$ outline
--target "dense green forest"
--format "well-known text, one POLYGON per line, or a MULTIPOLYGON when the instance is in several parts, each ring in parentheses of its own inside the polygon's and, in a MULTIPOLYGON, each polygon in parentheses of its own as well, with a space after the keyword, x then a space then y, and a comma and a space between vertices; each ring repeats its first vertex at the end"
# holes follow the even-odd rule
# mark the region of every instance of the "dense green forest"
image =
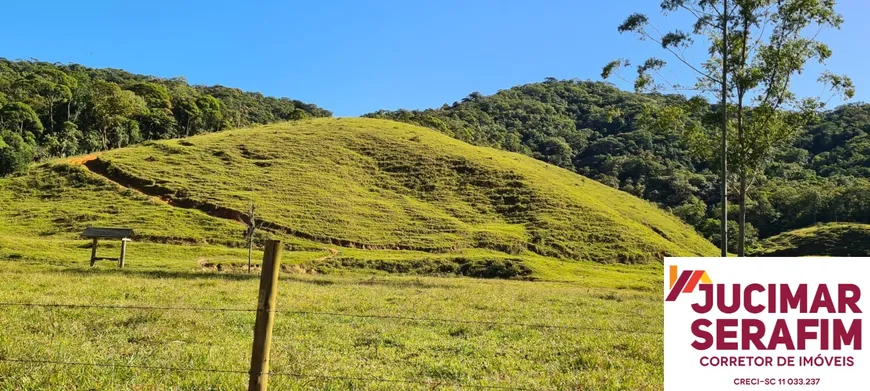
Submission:
POLYGON ((66 65, 35 61, 11 61, 0 57, 0 176, 22 169, 32 161, 52 157, 60 157, 120 147, 146 140, 174 138, 244 126, 313 117, 329 117, 332 113, 314 105, 284 98, 266 97, 259 93, 220 86, 191 86, 182 78, 167 79, 134 74, 114 69, 94 69, 74 64, 66 65))
MULTIPOLYGON (((655 114, 663 107, 688 104, 685 98, 673 95, 639 94, 623 91, 607 83, 547 78, 544 82, 519 86, 488 96, 472 93, 461 101, 437 109, 417 110, 379 111, 365 116, 391 119, 426 126, 471 143, 519 152, 582 174, 668 208, 715 243, 720 242, 715 211, 719 205, 718 174, 690 152, 685 139, 678 134, 653 127, 655 114)), ((779 149, 749 190, 747 244, 785 231, 824 222, 847 221, 870 223, 870 104, 849 104, 821 114, 786 147, 779 149)), ((733 214, 735 231, 737 210, 733 214)))

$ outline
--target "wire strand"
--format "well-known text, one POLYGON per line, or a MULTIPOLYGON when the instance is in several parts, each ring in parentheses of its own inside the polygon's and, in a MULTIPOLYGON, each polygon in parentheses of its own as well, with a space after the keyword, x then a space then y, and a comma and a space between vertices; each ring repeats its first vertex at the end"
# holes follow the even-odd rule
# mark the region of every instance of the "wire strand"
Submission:
POLYGON ((614 328, 592 327, 561 325, 554 325, 530 323, 495 321, 483 321, 459 319, 435 318, 420 318, 389 315, 379 315, 353 314, 329 312, 309 311, 285 311, 280 310, 275 312, 283 314, 306 315, 327 316, 361 318, 387 319, 426 322, 461 323, 490 325, 507 326, 516 326, 534 328, 547 328, 577 330, 604 331, 614 331, 627 333, 648 334, 663 334, 659 331, 643 330, 634 330, 614 328))
POLYGON ((125 309, 148 310, 165 310, 188 311, 207 312, 211 311, 216 312, 257 312, 257 309, 229 308, 186 307, 152 306, 134 306, 112 305, 97 305, 75 304, 38 303, 16 303, 0 302, 0 307, 41 307, 56 308, 111 309, 125 309))
MULTIPOLYGON (((283 310, 276 310, 277 313, 286 314, 343 317, 371 319, 384 319, 423 322, 459 323, 495 326, 513 326, 533 328, 576 330, 611 332, 618 332, 630 334, 640 334, 661 335, 662 331, 640 330, 617 328, 578 326, 499 321, 487 321, 460 319, 438 318, 421 318, 393 315, 358 314, 319 311, 283 310)), ((227 308, 181 307, 98 305, 61 304, 47 303, 16 303, 0 302, 0 307, 30 307, 63 308, 106 309, 162 310, 213 312, 257 312, 257 309, 227 308)), ((658 317, 634 316, 651 319, 658 317)))
MULTIPOLYGON (((0 362, 6 362, 22 364, 77 366, 111 368, 143 369, 150 370, 188 372, 219 373, 230 374, 251 374, 247 371, 206 368, 188 368, 108 363, 91 363, 49 360, 15 359, 0 357, 0 362)), ((326 375, 308 375, 285 372, 269 372, 269 376, 285 376, 289 377, 331 380, 343 380, 367 382, 371 383, 376 382, 402 384, 420 384, 432 386, 434 382, 415 379, 411 380, 362 377, 334 376, 326 375)), ((464 388, 487 389, 515 390, 520 391, 540 391, 537 389, 504 386, 496 386, 450 382, 442 383, 435 382, 435 385, 451 385, 464 388)))
POLYGON ((347 380, 367 382, 395 383, 402 384, 423 384, 429 386, 450 385, 465 388, 488 389, 514 390, 523 391, 543 391, 539 389, 525 388, 506 386, 495 386, 463 383, 451 382, 439 382, 435 381, 431 382, 420 380, 387 379, 383 378, 357 377, 336 376, 322 375, 309 375, 281 372, 270 372, 269 376, 284 376, 300 378, 307 378, 331 380, 347 380))
POLYGON ((244 374, 248 374, 247 371, 206 368, 192 368, 170 367, 126 364, 112 363, 92 363, 46 360, 13 359, 0 357, 0 361, 4 362, 23 363, 47 365, 79 366, 102 367, 110 367, 136 369, 142 369, 168 371, 193 372, 223 373, 244 374))

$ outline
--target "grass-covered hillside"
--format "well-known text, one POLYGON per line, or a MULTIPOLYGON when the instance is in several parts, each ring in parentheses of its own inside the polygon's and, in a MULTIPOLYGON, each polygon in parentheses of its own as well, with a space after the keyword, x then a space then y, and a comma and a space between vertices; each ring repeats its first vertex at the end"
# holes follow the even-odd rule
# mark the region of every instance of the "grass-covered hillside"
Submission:
POLYGON ((230 216, 236 211, 245 211, 253 199, 269 228, 319 243, 352 248, 405 250, 441 253, 467 249, 482 249, 517 255, 533 254, 560 259, 631 263, 654 261, 665 255, 704 255, 714 253, 715 248, 674 217, 641 200, 562 169, 520 155, 472 146, 427 129, 384 120, 362 119, 317 119, 156 143, 108 152, 87 163, 88 167, 118 181, 183 206, 192 206, 230 216))
MULTIPOLYGON (((475 92, 457 102, 426 110, 377 111, 364 116, 389 119, 425 126, 470 143, 517 152, 566 168, 669 209, 715 243, 719 243, 720 184, 717 168, 691 152, 684 137, 675 132, 664 131, 655 125, 657 115, 667 108, 682 107, 710 129, 719 129, 714 106, 694 107, 679 95, 635 94, 602 82, 548 79, 543 82, 520 85, 485 96, 475 92), (713 122, 706 122, 701 118, 714 118, 713 122)), ((747 244, 781 233, 821 222, 844 221, 870 223, 870 203, 860 202, 870 197, 870 104, 854 103, 824 112, 775 153, 750 188, 747 215, 747 244)), ((736 252, 737 240, 729 240, 729 250, 736 252)))
POLYGON ((819 255, 842 256, 870 256, 870 225, 847 223, 830 223, 786 232, 772 237, 762 242, 752 255, 757 256, 815 256, 819 255))
MULTIPOLYGON (((663 379, 661 333, 662 255, 715 255, 716 249, 673 216, 644 201, 568 171, 521 155, 470 145, 428 129, 385 120, 344 118, 303 120, 152 143, 34 165, 25 173, 0 179, 0 298, 0 389, 183 389, 236 390, 246 383, 254 316, 262 251, 254 250, 254 271, 247 274, 243 214, 253 199, 264 224, 258 241, 270 235, 285 242, 271 357, 271 388, 285 390, 456 390, 489 387, 556 390, 660 390, 663 379), (90 225, 131 227, 136 230, 123 270, 108 260, 89 268, 90 242, 77 236, 90 225), (47 366, 46 360, 73 364, 47 366), (464 276, 505 278, 484 280, 464 276)), ((98 256, 118 256, 119 243, 103 240, 98 256)))
MULTIPOLYGON (((271 357, 271 388, 285 390, 450 390, 510 387, 526 389, 659 390, 662 384, 661 297, 663 255, 713 255, 717 250, 674 217, 641 200, 564 170, 520 155, 469 145, 430 130, 380 119, 317 119, 210 134, 44 163, 14 177, 0 179, 0 298, 0 389, 187 389, 236 390, 247 381, 253 318, 257 300, 260 251, 254 250, 255 271, 247 274, 241 211, 254 199, 265 225, 259 233, 284 240, 284 250, 271 357), (133 227, 137 232, 122 270, 109 260, 89 268, 90 242, 77 236, 88 225, 133 227), (420 274, 496 277, 559 281, 523 281, 433 277, 420 274), (44 360, 78 364, 44 366, 44 360)), ((119 243, 103 241, 99 256, 117 256, 119 243)))
POLYGON ((244 213, 253 201, 264 224, 261 234, 282 237, 295 251, 292 256, 307 267, 359 267, 393 271, 443 272, 492 277, 550 276, 566 261, 591 261, 603 263, 640 263, 656 261, 667 255, 714 255, 716 249, 675 217, 642 200, 570 172, 518 154, 472 146, 427 129, 390 121, 370 119, 314 119, 144 144, 92 156, 56 161, 31 168, 27 174, 0 180, 0 235, 7 235, 5 253, 25 243, 15 238, 73 240, 86 225, 134 227, 139 241, 176 244, 202 244, 243 247, 244 213))

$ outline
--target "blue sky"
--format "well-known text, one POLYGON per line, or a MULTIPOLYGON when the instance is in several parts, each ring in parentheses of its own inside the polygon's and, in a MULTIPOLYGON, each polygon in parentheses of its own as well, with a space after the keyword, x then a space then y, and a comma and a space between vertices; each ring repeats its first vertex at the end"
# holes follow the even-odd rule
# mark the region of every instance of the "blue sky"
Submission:
MULTIPOLYGON (((165 77, 184 76, 193 84, 218 84, 316 103, 340 116, 354 116, 379 109, 424 108, 455 102, 475 90, 487 95, 518 84, 540 81, 548 77, 598 80, 601 67, 612 58, 628 57, 638 62, 651 55, 663 55, 653 44, 617 33, 616 27, 630 12, 643 11, 664 28, 684 20, 662 18, 655 0, 550 0, 532 1, 484 0, 400 1, 201 1, 170 1, 128 2, 96 0, 85 2, 14 2, 3 5, 5 17, 0 27, 0 57, 82 64, 93 67, 109 67, 165 77)), ((826 66, 835 72, 850 74, 858 90, 855 100, 870 101, 870 2, 863 0, 839 0, 838 9, 847 19, 842 29, 825 32, 820 37, 831 45, 835 55, 826 66)), ((794 85, 800 95, 818 95, 820 87, 813 82, 821 67, 813 66, 794 85)), ((674 61, 666 74, 689 83, 689 73, 674 61)))

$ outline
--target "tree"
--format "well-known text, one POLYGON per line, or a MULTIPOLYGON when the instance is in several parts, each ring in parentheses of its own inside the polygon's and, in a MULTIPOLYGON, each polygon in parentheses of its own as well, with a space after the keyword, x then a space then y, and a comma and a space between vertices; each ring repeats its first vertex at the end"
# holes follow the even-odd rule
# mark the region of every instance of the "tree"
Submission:
POLYGON ((96 81, 93 87, 93 97, 94 105, 93 109, 97 126, 100 129, 103 149, 108 149, 111 141, 118 146, 126 145, 132 139, 138 138, 138 125, 134 126, 129 122, 131 116, 147 112, 144 100, 131 91, 123 90, 116 84, 103 81, 96 81))
POLYGON ((23 171, 33 159, 33 150, 31 146, 27 144, 20 135, 7 130, 0 130, 0 177, 8 175, 19 171, 23 171))
POLYGON ((5 125, 6 127, 17 131, 19 135, 26 138, 30 132, 33 136, 41 133, 44 129, 43 125, 35 111, 27 104, 19 102, 4 105, 0 111, 0 126, 5 125))
POLYGON ((546 137, 540 144, 541 152, 535 157, 539 159, 558 166, 571 169, 572 165, 572 159, 574 155, 574 152, 569 144, 562 137, 546 137))
POLYGON ((148 111, 133 118, 137 121, 142 134, 142 138, 148 140, 173 138, 178 136, 177 128, 178 124, 170 109, 160 108, 149 108, 148 111))
POLYGON ((223 112, 225 108, 222 102, 216 98, 210 95, 204 95, 196 100, 196 105, 200 111, 203 124, 207 131, 220 131, 224 123, 223 120, 223 112))
POLYGON ((82 132, 80 131, 75 123, 66 120, 63 124, 61 129, 57 136, 58 139, 57 150, 51 153, 57 156, 64 157, 69 155, 73 155, 78 152, 79 144, 83 136, 82 132))
MULTIPOLYGON (((720 137, 721 146, 718 152, 720 172, 720 224, 721 256, 727 256, 728 240, 727 205, 727 132, 728 128, 727 105, 727 92, 728 62, 720 60, 728 57, 728 36, 727 29, 730 9, 728 0, 663 0, 661 4, 662 11, 669 12, 679 8, 687 10, 693 15, 694 25, 693 34, 697 36, 710 37, 709 60, 702 64, 692 63, 686 56, 684 50, 693 41, 689 33, 679 30, 655 36, 648 31, 649 20, 647 16, 637 13, 630 15, 618 28, 619 33, 632 32, 637 34, 641 40, 649 40, 658 44, 691 70, 697 77, 696 88, 702 92, 717 96, 722 119, 720 137), (722 86, 718 94, 712 86, 722 86), (717 57, 719 67, 715 67, 717 57)), ((660 75, 660 70, 666 65, 666 61, 656 58, 649 58, 641 65, 637 66, 637 76, 634 82, 634 88, 639 92, 660 90, 661 86, 651 74, 660 75)), ((619 68, 631 66, 629 60, 620 59, 612 61, 603 68, 601 76, 605 79, 618 72, 619 68)), ((681 92, 684 88, 666 81, 677 92, 681 92)))
MULTIPOLYGON (((813 113, 824 105, 820 98, 799 100, 790 90, 791 76, 802 71, 808 60, 815 59, 822 63, 832 55, 828 46, 815 38, 823 28, 838 28, 844 19, 834 11, 834 1, 792 1, 784 2, 739 0, 730 32, 736 43, 729 57, 734 83, 729 87, 736 100, 737 155, 739 218, 739 232, 738 255, 743 256, 745 251, 746 207, 748 188, 774 149, 780 146, 808 122, 808 117, 800 113, 813 113), (801 35, 809 28, 816 29, 815 36, 807 37, 801 35), (767 35, 757 29, 771 25, 771 33, 767 35), (751 109, 746 110, 751 102, 756 104, 751 109)), ((850 78, 825 72, 819 78, 832 93, 850 97, 855 94, 850 78)))
POLYGON ((69 103, 72 96, 72 91, 78 84, 76 79, 55 68, 49 67, 40 67, 39 72, 40 76, 38 80, 35 84, 38 90, 37 92, 45 98, 47 107, 50 127, 48 128, 53 130, 55 125, 54 112, 55 105, 66 102, 67 104, 67 117, 69 117, 69 103))
MULTIPOLYGON (((699 76, 694 90, 708 94, 718 93, 719 109, 722 113, 721 131, 714 137, 701 126, 692 127, 694 141, 705 142, 718 138, 721 188, 721 233, 724 256, 727 240, 727 197, 729 183, 737 182, 736 192, 740 210, 738 214, 738 256, 745 255, 746 221, 746 206, 749 188, 754 178, 762 169, 776 148, 784 145, 807 120, 807 114, 824 106, 819 99, 798 99, 790 90, 791 76, 802 71, 808 60, 816 59, 823 62, 832 55, 830 49, 816 39, 818 33, 810 38, 803 35, 809 28, 816 32, 829 27, 839 27, 843 18, 833 10, 834 1, 770 0, 663 0, 661 6, 663 12, 686 11, 694 22, 691 33, 678 30, 654 36, 648 31, 648 18, 640 14, 631 15, 619 28, 620 32, 630 31, 657 43, 699 76), (684 51, 694 42, 694 36, 708 39, 710 57, 700 65, 688 61, 684 51), (729 180, 728 161, 733 164, 737 180, 729 180), (727 114, 735 111, 736 119, 732 121, 727 114), (706 132, 708 137, 698 137, 698 132, 706 132)), ((657 90, 663 87, 652 74, 660 75, 659 70, 666 64, 663 60, 651 58, 638 68, 634 86, 639 90, 657 90)), ((825 84, 826 91, 851 97, 854 92, 850 78, 826 72, 818 79, 825 84)), ((620 67, 629 66, 628 60, 616 60, 605 66, 602 76, 607 77, 620 67)), ((680 87, 666 81, 672 88, 680 87)))
POLYGON ((137 95, 144 99, 147 107, 151 109, 172 109, 171 98, 168 89, 164 86, 156 83, 148 82, 139 82, 126 87, 126 89, 132 91, 137 95))
POLYGON ((701 226, 702 223, 706 214, 706 205, 701 200, 694 196, 691 196, 689 201, 672 210, 673 213, 688 223, 694 226, 701 226))
POLYGON ((112 115, 104 123, 104 135, 105 139, 112 147, 119 148, 142 141, 140 136, 138 122, 134 120, 121 115, 112 115))
POLYGON ((67 104, 67 120, 75 123, 82 128, 87 128, 84 124, 80 123, 79 118, 92 102, 92 86, 93 82, 88 72, 77 67, 69 71, 71 76, 76 82, 76 87, 72 89, 72 95, 67 104))
POLYGON ((50 83, 42 93, 47 102, 48 110, 48 114, 50 126, 49 129, 54 129, 55 124, 54 113, 54 106, 60 103, 67 102, 71 99, 72 95, 71 91, 68 86, 58 84, 50 83))
POLYGON ((302 110, 298 108, 296 108, 289 114, 289 119, 294 121, 301 120, 308 118, 308 116, 305 111, 302 110))
POLYGON ((202 114, 196 103, 195 99, 189 96, 181 96, 173 100, 173 110, 177 123, 184 131, 184 137, 190 136, 192 130, 195 132, 197 124, 202 114))
POLYGON ((164 86, 160 84, 149 82, 138 82, 126 88, 133 92, 144 100, 148 110, 140 114, 135 118, 139 124, 139 128, 142 132, 142 137, 149 140, 175 137, 178 133, 176 131, 177 123, 172 113, 172 107, 171 98, 168 89, 164 86))

